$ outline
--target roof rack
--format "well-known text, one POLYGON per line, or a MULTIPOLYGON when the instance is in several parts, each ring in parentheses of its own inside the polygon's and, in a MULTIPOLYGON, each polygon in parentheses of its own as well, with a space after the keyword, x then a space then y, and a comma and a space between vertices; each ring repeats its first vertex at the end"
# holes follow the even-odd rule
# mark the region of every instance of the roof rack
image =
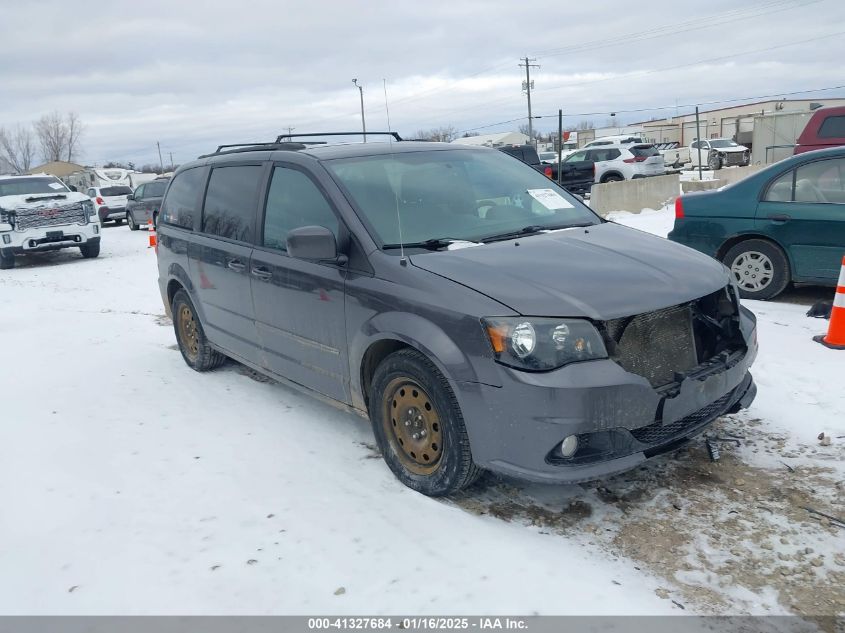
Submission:
POLYGON ((362 135, 367 136, 377 136, 375 135, 389 136, 393 137, 396 141, 401 141, 403 140, 397 132, 369 132, 357 131, 355 132, 332 132, 316 133, 294 134, 286 134, 278 136, 275 143, 282 143, 286 139, 309 137, 342 136, 358 136, 362 135))
POLYGON ((244 152, 265 150, 269 151, 276 150, 287 150, 294 151, 306 148, 306 144, 293 142, 281 142, 277 141, 275 142, 241 143, 221 145, 213 152, 199 156, 199 158, 205 158, 217 155, 244 152))

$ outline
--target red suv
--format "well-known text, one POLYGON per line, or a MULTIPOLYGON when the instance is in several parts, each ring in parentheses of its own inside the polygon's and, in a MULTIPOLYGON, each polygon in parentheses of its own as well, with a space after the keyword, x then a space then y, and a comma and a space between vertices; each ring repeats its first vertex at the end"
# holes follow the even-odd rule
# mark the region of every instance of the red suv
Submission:
POLYGON ((794 149, 794 155, 814 150, 845 145, 845 106, 819 109, 813 114, 800 136, 794 149))

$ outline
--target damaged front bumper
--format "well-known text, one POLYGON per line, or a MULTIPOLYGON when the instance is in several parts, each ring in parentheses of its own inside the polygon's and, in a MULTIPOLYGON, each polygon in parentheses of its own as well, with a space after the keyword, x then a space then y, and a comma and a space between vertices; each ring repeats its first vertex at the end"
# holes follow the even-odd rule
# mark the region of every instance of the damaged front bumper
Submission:
POLYGON ((523 479, 552 483, 572 483, 597 479, 633 468, 647 459, 678 447, 707 428, 718 417, 749 406, 756 395, 756 387, 749 371, 757 352, 756 325, 753 314, 742 308, 741 329, 746 345, 740 349, 720 354, 688 372, 671 385, 656 389, 642 376, 629 372, 610 359, 575 364, 551 372, 531 373, 503 368, 502 387, 463 383, 459 385, 459 396, 476 463, 491 470, 523 479), (578 438, 578 451, 565 458, 560 449, 562 439, 573 435, 578 438))

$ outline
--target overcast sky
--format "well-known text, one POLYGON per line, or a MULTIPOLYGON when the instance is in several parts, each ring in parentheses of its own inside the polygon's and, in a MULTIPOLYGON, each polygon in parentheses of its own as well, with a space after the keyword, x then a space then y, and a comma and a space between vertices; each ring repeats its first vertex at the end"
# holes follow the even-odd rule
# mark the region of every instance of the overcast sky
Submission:
MULTIPOLYGON (((673 0, 574 2, 516 2, 512 0, 321 1, 263 0, 69 1, 0 0, 0 126, 25 123, 53 110, 78 112, 85 126, 82 162, 95 165, 111 160, 157 163, 156 140, 178 164, 221 143, 268 140, 292 126, 297 132, 360 129, 359 98, 352 77, 363 85, 368 129, 387 129, 383 84, 386 79, 392 127, 407 136, 419 129, 450 125, 460 130, 505 131, 526 121, 490 125, 527 115, 519 57, 535 57, 533 104, 535 115, 553 115, 563 107, 566 125, 590 118, 602 126, 613 110, 620 122, 631 122, 690 110, 689 105, 845 85, 845 4, 839 0, 710 0, 704 3, 673 0)), ((845 96, 843 89, 805 94, 811 98, 845 96)), ((542 130, 557 128, 552 118, 535 121, 542 130)))

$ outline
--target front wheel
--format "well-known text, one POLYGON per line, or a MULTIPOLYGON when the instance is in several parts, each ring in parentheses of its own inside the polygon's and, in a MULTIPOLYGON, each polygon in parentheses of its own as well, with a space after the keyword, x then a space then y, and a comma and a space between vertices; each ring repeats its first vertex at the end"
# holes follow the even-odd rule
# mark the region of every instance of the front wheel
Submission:
POLYGON ((14 254, 5 254, 0 250, 0 270, 14 269, 15 265, 15 258, 14 254))
POLYGON ((722 161, 721 157, 717 154, 714 153, 710 155, 708 162, 708 169, 715 171, 721 169, 722 165, 722 161))
POLYGON ((175 294, 171 306, 175 332, 179 348, 186 363, 193 369, 199 372, 208 371, 220 366, 226 359, 224 355, 212 348, 207 339, 192 302, 184 290, 178 290, 175 294))
POLYGON ((139 230, 139 226, 135 223, 134 218, 131 213, 127 213, 127 222, 130 229, 130 230, 135 231, 139 230))
POLYGON ((79 247, 83 258, 95 258, 99 256, 100 252, 100 241, 90 242, 84 244, 79 247))
POLYGON ((791 279, 789 263, 783 251, 773 243, 758 239, 749 239, 734 246, 727 251, 722 261, 730 270, 731 279, 738 285, 741 297, 749 299, 768 300, 780 294, 787 286, 791 279))
POLYGON ((378 367, 373 377, 370 401, 370 416, 375 437, 385 461, 396 477, 405 485, 428 496, 442 496, 454 493, 468 486, 476 480, 482 471, 473 462, 467 433, 457 401, 446 379, 429 359, 413 349, 403 349, 388 356, 378 367))

